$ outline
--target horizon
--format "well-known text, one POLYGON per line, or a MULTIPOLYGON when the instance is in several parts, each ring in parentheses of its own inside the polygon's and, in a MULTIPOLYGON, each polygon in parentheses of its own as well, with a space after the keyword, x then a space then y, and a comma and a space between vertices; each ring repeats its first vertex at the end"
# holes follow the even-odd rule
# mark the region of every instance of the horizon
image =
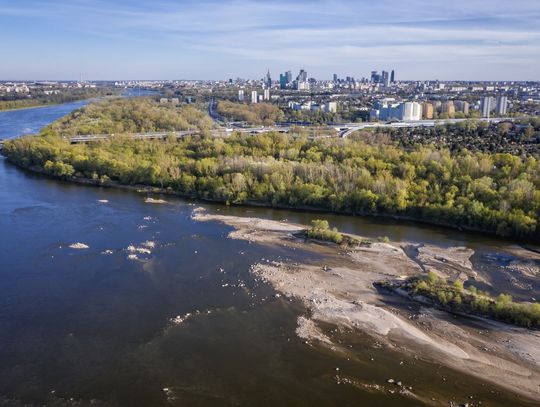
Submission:
POLYGON ((77 80, 81 74, 89 81, 198 80, 223 80, 241 78, 260 79, 269 68, 275 81, 283 71, 305 68, 311 78, 330 79, 335 72, 339 76, 368 77, 372 70, 395 70, 398 81, 428 81, 513 82, 540 81, 540 26, 540 1, 522 0, 507 12, 502 1, 459 0, 450 5, 433 4, 425 0, 412 0, 405 5, 393 0, 382 0, 378 2, 339 0, 294 1, 212 0, 175 2, 166 0, 150 4, 140 1, 118 0, 110 3, 102 0, 51 1, 21 0, 16 5, 0 0, 0 33, 6 40, 0 53, 7 64, 0 65, 0 79, 4 81, 59 80, 77 80), (144 77, 157 79, 125 79, 144 77), (169 79, 177 77, 201 79, 169 79))

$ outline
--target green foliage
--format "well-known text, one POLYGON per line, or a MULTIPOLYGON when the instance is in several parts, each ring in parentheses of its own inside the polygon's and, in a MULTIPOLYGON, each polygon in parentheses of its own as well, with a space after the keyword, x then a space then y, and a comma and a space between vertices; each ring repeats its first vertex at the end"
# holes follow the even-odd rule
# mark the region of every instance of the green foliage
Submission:
POLYGON ((333 242, 337 244, 341 244, 343 240, 343 236, 336 228, 330 229, 328 221, 324 220, 317 219, 312 221, 312 227, 307 231, 307 235, 309 238, 327 241, 333 242))
POLYGON ((105 177, 120 184, 143 184, 168 189, 178 194, 231 203, 256 202, 274 206, 318 209, 350 214, 385 214, 435 222, 455 227, 472 228, 507 236, 540 240, 540 161, 532 157, 462 151, 457 152, 418 145, 409 150, 389 144, 371 145, 359 139, 310 139, 269 132, 258 135, 235 134, 225 138, 211 138, 204 135, 155 141, 138 141, 123 137, 122 133, 149 131, 163 131, 199 128, 204 133, 213 124, 205 112, 189 106, 179 107, 162 106, 149 99, 124 100, 120 99, 90 105, 51 125, 38 136, 17 139, 4 143, 4 153, 10 161, 23 167, 45 171, 54 176, 67 177, 71 170, 52 170, 47 161, 69 165, 73 168, 73 176, 82 178, 105 177), (109 141, 72 145, 61 136, 90 133, 115 133, 109 141))
POLYGON ((219 101, 217 109, 218 113, 230 120, 247 122, 251 124, 262 125, 272 125, 283 119, 283 113, 280 108, 274 105, 266 103, 249 104, 235 103, 227 101, 219 101))
POLYGON ((528 328, 540 328, 540 304, 536 303, 515 303, 510 295, 501 293, 498 297, 494 298, 478 290, 472 286, 465 290, 462 283, 457 281, 452 284, 430 272, 428 275, 422 278, 412 278, 399 286, 415 294, 419 294, 432 300, 446 310, 465 312, 489 317, 520 326, 528 328))

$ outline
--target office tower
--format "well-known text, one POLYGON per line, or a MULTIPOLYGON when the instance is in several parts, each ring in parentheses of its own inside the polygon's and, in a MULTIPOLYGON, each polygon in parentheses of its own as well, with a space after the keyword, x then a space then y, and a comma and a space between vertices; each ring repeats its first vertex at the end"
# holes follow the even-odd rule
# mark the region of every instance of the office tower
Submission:
POLYGON ((251 94, 251 103, 256 104, 258 101, 258 96, 257 91, 252 91, 251 94))
POLYGON ((288 71, 283 74, 280 74, 280 88, 285 90, 292 81, 292 72, 290 71, 288 71))
POLYGON ((266 76, 266 79, 265 83, 268 88, 271 88, 272 86, 272 81, 270 72, 269 69, 266 76))
POLYGON ((500 96, 497 100, 497 102, 496 111, 498 115, 503 116, 507 114, 507 97, 505 96, 500 96))
POLYGON ((307 80, 307 72, 303 69, 301 69, 298 76, 296 80, 299 82, 306 82, 307 80))
POLYGON ((383 70, 381 76, 381 83, 386 87, 390 86, 389 85, 389 76, 388 72, 383 70))
POLYGON ((334 83, 338 82, 338 75, 334 73, 333 76, 333 81, 334 83))
POLYGON ((289 82, 286 74, 280 74, 280 88, 282 89, 286 89, 289 82))
POLYGON ((379 76, 377 71, 372 71, 371 74, 371 83, 379 83, 379 76))
POLYGON ((432 104, 427 102, 426 102, 424 103, 423 104, 423 118, 429 120, 433 119, 434 117, 434 108, 432 104))
POLYGON ((391 83, 395 83, 395 72, 393 69, 391 72, 390 81, 391 83))
POLYGON ((491 110, 491 98, 489 97, 484 97, 482 100, 481 106, 482 116, 484 118, 489 118, 490 116, 491 110))
POLYGON ((287 79, 287 83, 291 83, 292 81, 292 73, 291 71, 287 71, 286 74, 287 79))
POLYGON ((263 92, 264 96, 263 99, 266 100, 270 100, 270 89, 264 89, 264 94, 263 92))
POLYGON ((239 102, 244 102, 244 89, 243 91, 242 89, 238 91, 238 98, 239 102))

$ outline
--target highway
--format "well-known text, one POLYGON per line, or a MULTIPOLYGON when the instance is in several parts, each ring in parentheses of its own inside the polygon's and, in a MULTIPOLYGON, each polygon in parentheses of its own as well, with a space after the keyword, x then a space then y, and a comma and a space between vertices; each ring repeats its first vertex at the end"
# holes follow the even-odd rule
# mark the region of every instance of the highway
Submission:
MULTIPOLYGON (((377 122, 333 124, 324 128, 334 128, 336 132, 336 136, 342 138, 346 138, 352 135, 356 131, 373 128, 403 128, 426 127, 433 127, 438 125, 455 124, 472 120, 482 122, 497 123, 505 121, 514 121, 520 118, 479 118, 477 119, 448 119, 428 120, 410 121, 386 123, 377 122)), ((216 137, 229 135, 234 132, 238 132, 246 134, 258 134, 268 132, 272 132, 289 133, 293 127, 306 127, 317 129, 317 126, 299 126, 289 123, 272 126, 244 127, 233 124, 229 124, 223 127, 223 120, 215 110, 215 101, 212 99, 208 105, 208 113, 215 123, 220 127, 209 132, 216 137)), ((199 134, 200 130, 185 130, 183 131, 155 132, 131 134, 130 138, 143 140, 148 139, 164 139, 170 136, 179 138, 199 134)), ((70 142, 74 144, 105 140, 113 138, 115 134, 97 134, 93 135, 80 135, 69 138, 70 142)))

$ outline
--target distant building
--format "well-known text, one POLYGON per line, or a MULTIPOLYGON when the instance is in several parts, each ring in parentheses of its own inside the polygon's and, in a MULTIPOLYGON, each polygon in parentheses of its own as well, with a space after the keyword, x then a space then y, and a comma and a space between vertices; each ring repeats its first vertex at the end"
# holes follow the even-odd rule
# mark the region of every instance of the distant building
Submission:
POLYGON ((470 105, 467 101, 454 101, 454 104, 457 112, 458 111, 464 113, 464 115, 469 115, 470 105))
POLYGON ((333 82, 336 83, 338 82, 338 75, 334 73, 333 76, 333 82))
POLYGON ((168 98, 160 98, 160 104, 164 104, 168 103, 168 98))
POLYGON ((257 91, 252 91, 251 94, 251 103, 256 104, 258 101, 258 95, 257 91))
POLYGON ((243 91, 242 89, 238 91, 238 98, 239 102, 244 102, 245 98, 244 100, 244 89, 243 91))
POLYGON ((303 69, 301 69, 299 73, 299 74, 296 79, 299 83, 302 82, 307 82, 308 76, 307 77, 307 72, 303 69))
POLYGON ((269 69, 266 76, 266 79, 265 83, 268 88, 271 88, 272 86, 272 81, 270 72, 269 69))
POLYGON ((177 105, 180 103, 179 98, 172 98, 171 101, 172 104, 177 105))
POLYGON ((263 92, 264 96, 263 99, 268 101, 269 99, 270 101, 270 89, 264 89, 264 94, 263 92))
POLYGON ((371 83, 380 83, 380 74, 379 76, 378 71, 372 71, 371 74, 371 83))
POLYGON ((393 69, 391 72, 390 81, 391 83, 395 83, 395 72, 393 69))
POLYGON ((491 104, 491 97, 484 97, 482 100, 481 106, 482 116, 484 118, 489 118, 492 109, 491 104))
POLYGON ((296 82, 295 80, 295 86, 296 90, 308 90, 310 89, 310 85, 308 81, 301 81, 297 80, 296 82))
POLYGON ((433 104, 426 102, 424 102, 422 107, 423 109, 423 118, 429 120, 433 119, 434 117, 434 108, 433 104))
POLYGON ((498 115, 503 116, 507 114, 507 107, 508 101, 506 96, 500 96, 497 100, 497 102, 496 111, 498 115))
POLYGON ((386 87, 388 87, 390 82, 389 72, 383 70, 381 76, 381 83, 386 87))
POLYGON ((285 90, 292 81, 292 72, 290 71, 288 71, 283 74, 280 74, 280 88, 285 90))
POLYGON ((379 116, 380 120, 387 121, 393 120, 408 121, 416 121, 421 120, 422 114, 422 105, 417 102, 403 102, 405 103, 385 104, 379 105, 379 116))
POLYGON ((335 102, 327 102, 323 107, 322 111, 329 113, 336 113, 337 111, 337 103, 335 102))
POLYGON ((455 115, 455 109, 454 102, 450 100, 448 101, 443 103, 442 106, 442 113, 448 115, 448 117, 454 117, 455 115))

